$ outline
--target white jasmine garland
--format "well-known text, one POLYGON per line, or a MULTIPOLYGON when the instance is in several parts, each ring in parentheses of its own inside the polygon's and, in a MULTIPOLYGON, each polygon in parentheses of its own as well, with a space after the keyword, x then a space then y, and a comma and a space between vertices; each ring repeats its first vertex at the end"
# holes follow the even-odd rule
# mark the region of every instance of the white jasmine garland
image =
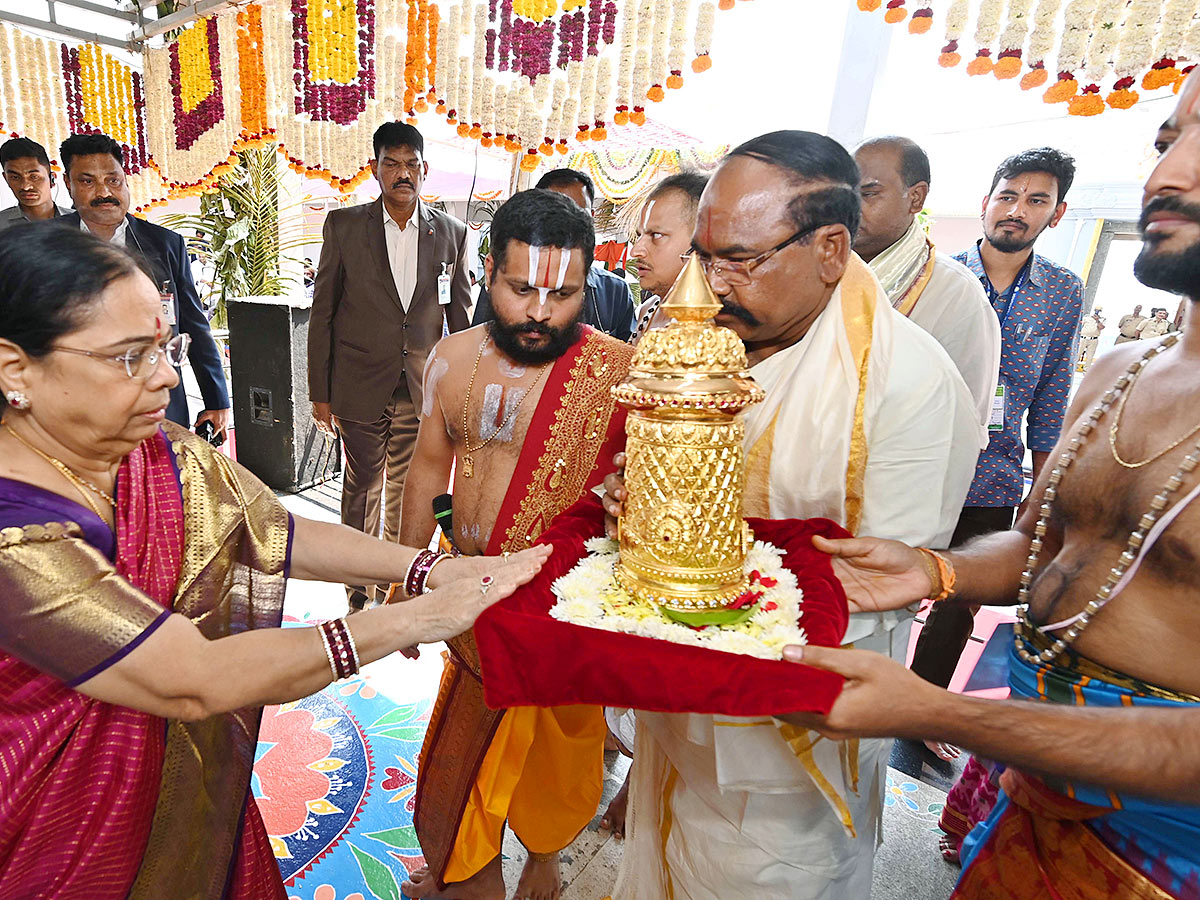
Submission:
POLYGON ((1000 51, 1017 50, 1022 49, 1030 26, 1030 14, 1033 4, 1033 0, 1010 0, 1005 28, 998 41, 997 46, 1000 51))
POLYGON ((1191 23, 1183 42, 1181 56, 1191 61, 1197 60, 1200 56, 1200 18, 1195 18, 1191 23))
POLYGON ((698 8, 693 45, 696 57, 709 54, 711 47, 715 23, 716 8, 714 3, 709 0, 704 0, 698 8))
POLYGON ((594 120, 593 114, 596 98, 596 88, 598 69, 598 56, 588 56, 585 60, 576 125, 590 127, 594 120))
POLYGON ((982 0, 978 12, 974 37, 975 42, 980 49, 990 48, 994 43, 999 33, 1001 16, 1003 9, 1003 0, 982 0))
POLYGON ((1113 62, 1113 70, 1118 79, 1135 76, 1139 72, 1148 67, 1155 61, 1153 54, 1159 13, 1162 6, 1162 0, 1132 0, 1124 26, 1119 33, 1119 40, 1113 62))
MULTIPOLYGON (((444 102, 446 98, 446 80, 449 55, 448 51, 449 39, 449 24, 447 20, 440 20, 439 25, 439 40, 438 53, 434 76, 435 82, 434 86, 435 95, 439 101, 444 102), (446 35, 447 39, 442 39, 441 35, 446 35)), ((394 45, 390 41, 387 45, 389 54, 395 52, 394 45)))
POLYGON ((599 57, 596 79, 596 94, 592 113, 594 121, 609 121, 609 111, 613 88, 612 73, 612 60, 607 56, 599 57))
POLYGON ((966 27, 969 17, 969 0, 952 0, 946 14, 945 40, 947 44, 960 39, 966 27))
POLYGON ((686 48, 690 7, 690 0, 675 0, 671 21, 671 27, 667 67, 670 72, 679 72, 683 70, 686 59, 686 48))
POLYGON ((1165 58, 1175 59, 1180 56, 1184 41, 1191 23, 1195 6, 1195 0, 1167 0, 1161 18, 1161 26, 1156 46, 1152 55, 1152 62, 1165 58))
POLYGON ((759 583, 751 584, 751 590, 762 592, 755 612, 747 619, 735 625, 695 629, 670 619, 655 607, 635 601, 616 581, 614 571, 619 556, 617 543, 598 537, 585 543, 589 554, 568 573, 555 581, 552 590, 558 599, 549 614, 557 620, 602 630, 636 635, 683 644, 768 659, 780 659, 785 645, 807 643, 806 636, 798 624, 802 597, 794 574, 782 564, 782 552, 766 542, 756 541, 747 555, 745 569, 747 573, 757 571, 763 579, 776 582, 771 588, 759 583))
POLYGON ((578 99, 574 96, 568 96, 564 103, 556 134, 556 141, 568 140, 572 138, 574 133, 571 123, 575 121, 575 115, 578 108, 578 99))
POLYGON ((458 62, 458 70, 456 84, 456 91, 454 107, 457 111, 457 118, 460 123, 465 121, 469 123, 469 107, 472 81, 472 58, 467 55, 460 55, 458 62))
MULTIPOLYGON (((500 83, 495 83, 490 79, 485 84, 492 84, 493 95, 490 99, 489 108, 485 118, 482 123, 482 130, 494 136, 502 133, 500 120, 507 98, 507 87, 500 83)), ((485 85, 485 94, 488 89, 485 85)))
POLYGON ((670 32, 671 0, 655 0, 653 34, 650 69, 650 79, 652 84, 664 84, 667 74, 667 60, 670 32))
POLYGON ((1053 47, 1056 36, 1054 24, 1061 5, 1061 0, 1040 0, 1034 14, 1034 22, 1028 45, 1027 60, 1030 64, 1043 62, 1053 47))
POLYGON ((505 134, 511 134, 516 136, 520 126, 520 118, 522 106, 522 97, 519 83, 513 83, 510 88, 507 98, 505 120, 505 134))
POLYGON ((1101 0, 1093 16, 1091 39, 1087 48, 1085 77, 1088 82, 1099 82, 1109 69, 1113 53, 1120 33, 1119 28, 1123 14, 1126 10, 1126 0, 1101 0))
POLYGON ((650 83, 650 63, 649 52, 643 48, 639 48, 636 54, 633 72, 633 91, 634 105, 643 106, 650 83))
POLYGON ((1059 46, 1056 68, 1058 72, 1075 72, 1081 67, 1088 39, 1091 33, 1091 24, 1098 0, 1070 0, 1065 10, 1063 31, 1059 46))

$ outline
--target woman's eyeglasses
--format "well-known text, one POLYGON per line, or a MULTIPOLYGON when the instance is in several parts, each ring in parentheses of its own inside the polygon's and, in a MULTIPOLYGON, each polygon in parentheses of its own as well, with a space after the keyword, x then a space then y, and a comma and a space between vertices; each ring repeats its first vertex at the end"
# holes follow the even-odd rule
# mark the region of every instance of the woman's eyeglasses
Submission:
POLYGON ((156 369, 160 359, 165 357, 170 366, 179 367, 186 360, 191 338, 186 334, 179 334, 161 344, 139 349, 132 349, 121 355, 113 356, 88 350, 59 346, 53 346, 51 350, 76 354, 123 365, 128 376, 132 379, 140 381, 147 380, 156 369))

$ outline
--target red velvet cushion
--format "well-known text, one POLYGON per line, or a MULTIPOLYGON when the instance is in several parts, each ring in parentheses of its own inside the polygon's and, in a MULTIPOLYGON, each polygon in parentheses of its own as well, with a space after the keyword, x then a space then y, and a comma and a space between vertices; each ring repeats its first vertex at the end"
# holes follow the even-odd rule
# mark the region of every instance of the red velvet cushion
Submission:
MULTIPOLYGON (((659 711, 755 716, 794 711, 827 712, 842 688, 842 677, 791 663, 757 658, 567 624, 551 618, 547 611, 556 603, 550 585, 585 556, 584 540, 603 534, 603 510, 597 498, 590 494, 558 517, 538 542, 553 545, 554 554, 535 580, 482 615, 474 628, 481 658, 486 700, 492 708, 593 704, 659 711)), ((839 646, 848 624, 847 600, 826 556, 812 548, 811 536, 848 537, 848 533, 830 520, 748 520, 754 536, 786 551, 783 563, 795 573, 803 594, 801 622, 811 644, 839 646)))

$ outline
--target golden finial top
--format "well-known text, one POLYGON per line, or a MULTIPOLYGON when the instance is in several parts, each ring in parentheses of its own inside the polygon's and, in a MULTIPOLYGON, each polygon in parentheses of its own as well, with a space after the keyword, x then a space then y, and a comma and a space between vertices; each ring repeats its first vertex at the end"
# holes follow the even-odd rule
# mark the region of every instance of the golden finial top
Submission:
POLYGON ((660 309, 680 322, 703 322, 713 319, 721 310, 721 304, 711 288, 698 257, 693 252, 668 293, 660 309))

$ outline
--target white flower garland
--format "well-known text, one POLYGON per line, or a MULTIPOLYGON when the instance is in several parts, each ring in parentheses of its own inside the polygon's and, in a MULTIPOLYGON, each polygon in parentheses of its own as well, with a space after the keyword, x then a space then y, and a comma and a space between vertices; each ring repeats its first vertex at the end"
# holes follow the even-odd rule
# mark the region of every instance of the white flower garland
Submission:
POLYGON ((1043 63, 1053 47, 1056 39, 1055 22, 1063 0, 1040 0, 1034 14, 1034 22, 1028 45, 1027 61, 1031 66, 1037 63, 1043 63))
POLYGON ((610 120, 610 113, 613 84, 612 71, 612 59, 607 56, 600 56, 598 64, 596 99, 593 111, 593 122, 606 122, 610 120))
POLYGON ((550 138, 552 142, 557 140, 561 131, 563 109, 567 93, 567 81, 563 78, 556 78, 553 86, 550 112, 545 129, 545 136, 550 138))
POLYGON ((1119 34, 1119 41, 1113 61, 1113 71, 1118 79, 1134 76, 1151 65, 1155 60, 1153 55, 1157 24, 1163 0, 1133 0, 1124 25, 1119 34))
MULTIPOLYGON (((714 3, 709 0, 705 0, 699 6, 697 17, 694 40, 694 49, 696 57, 710 54, 715 24, 716 8, 714 3)), ((961 0, 965 5, 966 0, 961 0)))
POLYGON ((1030 14, 1033 4, 1033 0, 1010 0, 1006 24, 1004 29, 997 43, 997 48, 1000 52, 1022 49, 1030 26, 1030 14))
POLYGON ((1181 48, 1182 52, 1179 54, 1190 61, 1194 61, 1200 58, 1200 18, 1196 18, 1191 23, 1181 48))
POLYGON ((633 71, 633 102, 635 106, 644 106, 647 93, 650 86, 650 56, 649 51, 643 48, 639 48, 635 56, 635 61, 633 71))
POLYGON ((495 135, 495 115, 497 87, 495 79, 490 76, 485 76, 482 87, 482 95, 480 99, 480 125, 483 133, 495 135))
POLYGON ((1074 73, 1081 67, 1091 30, 1092 17, 1096 9, 1098 0, 1070 0, 1064 14, 1064 23, 1057 56, 1056 66, 1058 73, 1069 72, 1074 73))
POLYGON ((450 7, 445 33, 447 38, 439 41, 439 62, 445 61, 445 72, 442 79, 443 84, 439 85, 440 95, 449 111, 458 109, 459 89, 458 90, 459 54, 458 49, 461 25, 460 6, 455 4, 450 7))
POLYGON ((974 37, 975 43, 979 49, 986 49, 992 47, 999 33, 1001 16, 1003 9, 1003 0, 982 0, 977 16, 974 37))
POLYGON ((604 538, 593 538, 584 545, 590 553, 568 573, 555 581, 552 589, 558 600, 549 613, 556 620, 606 631, 630 634, 710 649, 768 659, 781 659, 783 648, 790 644, 807 644, 806 635, 798 624, 802 596, 794 574, 782 564, 782 552, 770 544, 757 540, 746 556, 746 572, 757 570, 763 578, 776 581, 773 586, 751 585, 755 591, 762 590, 757 609, 748 619, 735 625, 697 629, 676 622, 655 608, 635 601, 616 581, 613 571, 619 556, 617 543, 604 538))
POLYGON ((946 14, 945 40, 946 44, 958 41, 965 30, 969 17, 969 0, 952 0, 946 14))
POLYGON ((475 7, 472 94, 470 124, 476 124, 480 122, 481 112, 479 102, 476 97, 482 98, 483 81, 486 71, 486 37, 488 9, 486 3, 480 3, 475 7))
POLYGON ((1120 34, 1119 26, 1122 16, 1126 9, 1126 0, 1103 0, 1098 5, 1092 20, 1092 36, 1087 49, 1085 72, 1086 81, 1094 83, 1101 80, 1109 69, 1113 52, 1120 34))
POLYGON ((690 0, 675 0, 674 7, 672 14, 667 67, 670 72, 682 72, 686 59, 686 48, 688 33, 688 22, 690 10, 690 0))
POLYGON ((1196 0, 1167 0, 1162 14, 1160 31, 1151 62, 1166 58, 1174 59, 1179 56, 1189 27, 1192 21, 1196 0))
POLYGON ((621 11, 620 53, 616 89, 616 106, 628 109, 632 104, 632 72, 637 40, 637 23, 636 0, 623 0, 621 11))
POLYGON ((598 56, 587 56, 584 61, 579 104, 576 125, 590 129, 594 120, 593 111, 596 100, 596 89, 598 69, 598 56))
POLYGON ((668 63, 668 52, 670 33, 671 0, 655 0, 652 48, 650 68, 650 79, 652 84, 663 85, 667 77, 668 63))

